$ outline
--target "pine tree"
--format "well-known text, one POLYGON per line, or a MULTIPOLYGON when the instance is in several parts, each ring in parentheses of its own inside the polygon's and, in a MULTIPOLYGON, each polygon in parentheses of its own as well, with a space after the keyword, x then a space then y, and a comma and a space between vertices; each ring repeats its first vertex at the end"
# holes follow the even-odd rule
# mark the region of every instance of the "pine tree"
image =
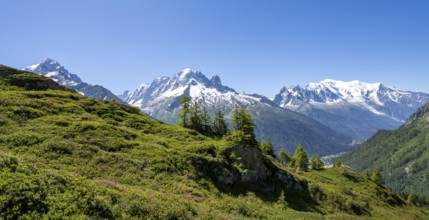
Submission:
POLYGON ((382 177, 381 173, 377 170, 373 171, 373 172, 371 176, 371 180, 372 180, 380 184, 383 184, 384 183, 382 177))
POLYGON ((269 138, 267 142, 261 142, 260 144, 260 148, 264 154, 269 155, 275 158, 275 154, 274 152, 273 145, 270 139, 269 138))
POLYGON ((183 94, 180 99, 179 103, 181 106, 181 110, 179 114, 178 113, 179 120, 180 118, 179 124, 184 127, 189 127, 189 122, 188 124, 189 119, 190 109, 190 105, 191 97, 185 94, 183 94))
POLYGON ((228 133, 229 131, 226 122, 225 122, 223 113, 219 110, 218 110, 215 115, 215 116, 212 127, 213 134, 218 137, 222 137, 228 133))
POLYGON ((318 170, 323 169, 324 164, 319 155, 316 155, 316 157, 311 157, 309 161, 311 166, 313 170, 318 170))
POLYGON ((201 111, 197 103, 198 102, 194 102, 194 104, 190 112, 190 117, 189 122, 190 120, 190 124, 189 128, 193 129, 200 132, 202 131, 202 120, 201 111))
POLYGON ((237 144, 242 144, 252 146, 257 146, 257 143, 256 138, 254 133, 254 129, 255 125, 252 118, 251 114, 247 112, 244 108, 241 108, 236 105, 233 111, 232 116, 232 126, 234 130, 232 137, 233 141, 237 144))
POLYGON ((278 156, 279 159, 282 164, 286 164, 290 162, 291 159, 289 155, 281 148, 279 151, 278 156))
POLYGON ((298 169, 299 170, 304 171, 308 171, 308 167, 309 163, 306 151, 304 150, 303 146, 299 145, 298 145, 292 158, 291 165, 293 167, 298 169))
POLYGON ((212 129, 211 128, 211 119, 207 109, 205 105, 203 108, 203 110, 201 115, 202 129, 202 133, 209 135, 210 134, 212 129))
POLYGON ((415 204, 415 197, 414 196, 410 194, 411 195, 408 195, 407 199, 407 203, 411 205, 415 204))
POLYGON ((341 168, 342 166, 342 161, 339 159, 337 159, 334 164, 334 167, 341 168))

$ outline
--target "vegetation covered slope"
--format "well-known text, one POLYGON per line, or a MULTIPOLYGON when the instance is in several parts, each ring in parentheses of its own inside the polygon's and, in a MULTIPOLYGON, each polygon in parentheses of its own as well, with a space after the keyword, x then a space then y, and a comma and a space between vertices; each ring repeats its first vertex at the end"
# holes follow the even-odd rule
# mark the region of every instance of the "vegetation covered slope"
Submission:
POLYGON ((334 169, 295 174, 272 158, 263 156, 259 149, 243 146, 232 146, 226 141, 207 138, 191 130, 162 123, 149 118, 135 108, 106 101, 91 99, 60 86, 51 80, 37 75, 0 66, 0 219, 54 219, 75 218, 140 219, 150 218, 175 219, 321 219, 328 217, 334 219, 382 218, 387 219, 423 219, 428 217, 428 211, 407 204, 394 193, 380 185, 357 174, 334 169))
POLYGON ((405 125, 396 130, 390 131, 382 130, 378 132, 370 139, 349 153, 345 154, 342 158, 345 163, 358 170, 379 170, 382 174, 387 185, 397 191, 425 196, 429 198, 429 103, 428 103, 411 116, 405 125))

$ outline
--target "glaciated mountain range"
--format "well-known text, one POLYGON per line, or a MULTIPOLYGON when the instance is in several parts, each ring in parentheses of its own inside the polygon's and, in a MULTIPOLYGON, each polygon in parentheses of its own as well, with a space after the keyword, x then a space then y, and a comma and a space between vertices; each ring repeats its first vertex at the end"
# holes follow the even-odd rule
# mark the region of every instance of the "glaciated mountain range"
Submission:
POLYGON ((48 77, 52 79, 58 83, 75 90, 80 93, 86 96, 103 100, 110 100, 114 98, 119 102, 123 103, 119 98, 110 91, 102 86, 98 85, 93 85, 83 82, 76 74, 72 74, 59 63, 52 59, 48 58, 37 64, 31 65, 24 69, 24 70, 32 72, 48 77))
POLYGON ((405 91, 378 83, 371 84, 358 81, 347 82, 332 80, 324 80, 318 83, 311 83, 304 87, 296 86, 288 88, 284 87, 280 92, 273 100, 279 106, 299 112, 313 118, 337 131, 344 133, 357 139, 366 139, 380 129, 395 129, 404 123, 408 117, 429 100, 429 94, 405 91))
POLYGON ((190 95, 193 101, 205 106, 213 113, 216 109, 221 109, 228 117, 235 105, 243 106, 253 115, 256 126, 256 134, 259 139, 266 139, 270 138, 277 148, 283 148, 292 153, 297 144, 305 145, 310 154, 327 154, 339 152, 350 149, 351 139, 347 135, 340 134, 319 122, 303 115, 290 110, 281 108, 269 99, 263 96, 238 93, 233 89, 223 85, 219 77, 215 75, 210 79, 200 72, 186 69, 177 73, 172 77, 162 77, 156 78, 151 84, 143 84, 133 92, 127 91, 119 97, 129 104, 138 107, 148 114, 157 119, 171 123, 177 122, 177 115, 179 111, 179 100, 182 94, 186 94, 190 95))
POLYGON ((117 97, 107 89, 98 85, 91 85, 82 81, 77 75, 71 73, 57 62, 51 59, 46 59, 40 63, 30 66, 25 69, 51 78, 57 82, 90 97, 106 100, 114 98, 119 102, 126 103, 139 108, 146 113, 155 118, 168 123, 176 123, 179 110, 179 99, 182 94, 189 94, 193 100, 207 107, 212 113, 218 109, 222 110, 228 118, 235 105, 243 106, 253 115, 256 125, 256 133, 258 138, 264 140, 271 139, 277 149, 282 148, 292 153, 297 144, 304 145, 310 154, 320 154, 324 155, 347 150, 356 143, 367 139, 380 129, 395 129, 402 125, 409 116, 429 100, 429 94, 414 92, 404 91, 378 83, 372 84, 357 81, 347 82, 332 80, 324 80, 318 83, 311 83, 304 87, 297 86, 281 89, 280 93, 272 100, 260 95, 239 93, 233 89, 222 84, 219 76, 214 76, 209 79, 201 72, 188 69, 179 72, 170 77, 159 77, 149 84, 143 84, 134 91, 127 91, 117 97))

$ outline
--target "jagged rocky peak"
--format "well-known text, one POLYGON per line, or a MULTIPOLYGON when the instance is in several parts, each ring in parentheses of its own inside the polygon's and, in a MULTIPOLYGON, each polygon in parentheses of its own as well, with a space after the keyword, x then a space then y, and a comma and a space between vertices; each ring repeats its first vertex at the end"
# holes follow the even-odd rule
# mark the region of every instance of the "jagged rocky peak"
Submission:
POLYGON ((66 69, 58 62, 50 58, 46 58, 48 59, 45 59, 41 62, 40 63, 29 66, 23 70, 34 72, 51 78, 55 81, 61 84, 68 86, 74 86, 82 82, 82 80, 76 75, 71 73, 66 69))
POLYGON ((212 77, 211 81, 214 86, 222 86, 221 80, 219 76, 217 75, 216 75, 212 77))
MULTIPOLYGON (((206 93, 208 89, 212 89, 212 92, 216 91, 220 93, 226 93, 231 92, 236 93, 233 89, 222 85, 220 77, 216 75, 210 79, 200 71, 197 71, 187 68, 173 75, 173 77, 157 77, 149 84, 143 84, 133 92, 124 92, 121 96, 122 99, 131 104, 139 104, 155 99, 168 97, 179 96, 185 92, 195 96, 205 96, 201 93, 206 93)), ((214 92, 210 95, 214 96, 214 92)))
POLYGON ((198 83, 206 85, 210 84, 210 81, 202 72, 193 70, 189 68, 187 68, 175 74, 172 79, 171 79, 173 83, 184 85, 182 84, 194 84, 198 83))
POLYGON ((68 72, 60 63, 50 58, 46 58, 48 59, 45 59, 41 62, 37 64, 29 66, 30 67, 25 68, 25 70, 26 70, 39 73, 45 73, 58 71, 61 72, 68 72))

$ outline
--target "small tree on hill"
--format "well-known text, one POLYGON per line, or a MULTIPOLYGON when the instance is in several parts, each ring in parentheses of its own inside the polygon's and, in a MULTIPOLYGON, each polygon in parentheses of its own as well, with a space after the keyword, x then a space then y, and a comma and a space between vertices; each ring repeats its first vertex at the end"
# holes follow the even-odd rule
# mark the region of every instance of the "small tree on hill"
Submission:
POLYGON ((281 148, 279 151, 278 156, 279 161, 283 164, 285 164, 289 163, 291 159, 289 155, 281 148))
POLYGON ((233 110, 232 117, 232 126, 234 130, 232 137, 233 141, 237 144, 242 144, 252 146, 257 146, 257 143, 256 138, 254 133, 254 129, 255 125, 252 118, 251 114, 247 112, 244 108, 240 108, 237 104, 233 110))
POLYGON ((197 102, 194 102, 194 104, 190 111, 190 117, 189 119, 190 123, 189 128, 193 129, 197 131, 201 131, 202 129, 202 118, 199 106, 198 106, 197 102))
POLYGON ((211 130, 212 125, 211 122, 211 118, 209 114, 208 110, 205 105, 201 114, 202 132, 205 134, 209 135, 211 133, 212 129, 211 130))
POLYGON ((184 127, 189 127, 188 120, 189 122, 190 106, 191 97, 185 94, 181 96, 179 103, 181 106, 181 110, 179 114, 178 113, 179 120, 180 118, 179 124, 184 127))
POLYGON ((309 163, 310 161, 310 164, 313 170, 318 170, 323 169, 324 164, 319 155, 316 155, 316 157, 311 157, 309 163))
POLYGON ((334 167, 341 168, 342 166, 342 161, 339 159, 337 159, 334 164, 334 167))
POLYGON ((303 146, 299 145, 298 145, 292 158, 291 165, 293 167, 298 169, 299 170, 304 171, 308 171, 308 167, 309 163, 306 151, 304 150, 303 146))
POLYGON ((411 195, 408 195, 407 199, 407 203, 411 205, 414 205, 415 203, 415 197, 414 196, 410 194, 411 195))
POLYGON ((223 113, 219 110, 218 110, 215 115, 215 116, 212 127, 212 132, 215 136, 220 137, 224 136, 225 135, 229 132, 226 122, 225 122, 223 113))
POLYGON ((380 184, 383 184, 384 183, 382 177, 381 173, 377 170, 373 171, 373 172, 371 176, 371 180, 372 180, 380 184))
POLYGON ((269 155, 275 158, 276 157, 274 152, 273 145, 270 139, 269 138, 267 142, 261 142, 259 146, 260 146, 260 148, 264 154, 269 155))

